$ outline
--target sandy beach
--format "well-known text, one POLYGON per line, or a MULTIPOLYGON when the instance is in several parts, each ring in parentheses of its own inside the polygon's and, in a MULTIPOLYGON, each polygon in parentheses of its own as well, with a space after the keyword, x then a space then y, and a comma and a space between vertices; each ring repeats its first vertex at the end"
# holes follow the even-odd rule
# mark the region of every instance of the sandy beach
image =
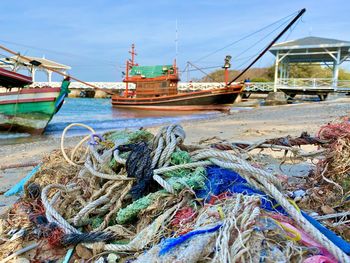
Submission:
MULTIPOLYGON (((219 139, 230 141, 240 140, 249 141, 257 141, 262 139, 280 137, 289 135, 296 136, 300 135, 302 131, 306 131, 313 135, 316 133, 320 126, 342 116, 348 116, 350 109, 350 98, 343 97, 335 100, 320 102, 315 102, 277 106, 257 107, 249 110, 233 111, 227 115, 213 119, 194 121, 188 121, 181 123, 186 132, 185 144, 192 144, 208 138, 215 137, 219 139)), ((18 144, 6 145, 0 147, 0 164, 3 165, 17 164, 25 160, 25 162, 39 162, 45 154, 49 154, 51 151, 60 147, 60 138, 47 137, 36 141, 18 144)), ((0 191, 2 194, 26 175, 33 167, 20 168, 1 170, 0 175, 1 182, 0 191)), ((4 210, 5 207, 15 201, 17 197, 6 198, 2 195, 0 197, 0 211, 4 210)), ((66 147, 73 147, 82 137, 68 137, 65 142, 66 147)), ((148 128, 151 132, 156 133, 159 127, 157 126, 148 128)))

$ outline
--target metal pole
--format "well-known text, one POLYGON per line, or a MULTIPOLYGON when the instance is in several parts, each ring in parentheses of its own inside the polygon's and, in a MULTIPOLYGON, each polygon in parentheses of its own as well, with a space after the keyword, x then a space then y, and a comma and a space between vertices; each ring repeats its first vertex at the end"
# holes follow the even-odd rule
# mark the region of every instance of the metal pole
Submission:
POLYGON ((225 83, 226 87, 228 83, 228 79, 229 75, 228 72, 228 68, 225 67, 225 83))

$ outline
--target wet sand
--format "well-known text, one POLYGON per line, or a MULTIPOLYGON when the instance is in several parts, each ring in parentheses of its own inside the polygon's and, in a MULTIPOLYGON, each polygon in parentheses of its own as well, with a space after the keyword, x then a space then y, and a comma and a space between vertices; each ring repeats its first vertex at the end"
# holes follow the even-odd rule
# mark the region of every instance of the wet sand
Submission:
MULTIPOLYGON (((349 116, 350 110, 350 98, 344 97, 336 100, 321 102, 314 102, 279 106, 257 107, 251 110, 243 111, 238 112, 234 110, 229 114, 218 118, 207 120, 188 121, 181 123, 186 132, 185 144, 192 144, 197 143, 201 140, 216 136, 223 140, 233 141, 237 140, 242 141, 257 141, 262 139, 280 137, 290 135, 295 136, 299 136, 301 132, 306 131, 313 135, 317 132, 320 126, 342 116, 349 116)), ((36 141, 10 145, 0 146, 0 165, 8 164, 14 164, 22 162, 39 162, 43 156, 60 147, 60 138, 55 138, 49 137, 36 141)), ((5 198, 2 194, 26 175, 33 168, 31 167, 12 169, 0 170, 0 213, 8 205, 14 202, 17 197, 5 198)), ((81 137, 69 137, 65 142, 65 145, 70 148, 80 141, 81 137)), ((159 127, 148 128, 151 132, 156 133, 159 127)))

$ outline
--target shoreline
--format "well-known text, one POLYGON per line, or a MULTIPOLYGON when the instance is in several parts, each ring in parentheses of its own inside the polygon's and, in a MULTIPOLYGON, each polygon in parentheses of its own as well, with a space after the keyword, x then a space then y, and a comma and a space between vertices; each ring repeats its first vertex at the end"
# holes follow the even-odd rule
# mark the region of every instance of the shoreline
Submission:
MULTIPOLYGON (((267 106, 257 107, 250 110, 234 111, 229 114, 203 120, 188 120, 180 122, 186 133, 185 144, 193 144, 197 143, 201 140, 215 137, 223 140, 232 141, 236 140, 245 141, 256 141, 270 138, 283 137, 288 135, 295 136, 299 136, 304 130, 314 136, 322 125, 334 120, 342 116, 349 116, 350 108, 350 98, 342 98, 330 101, 316 102, 297 104, 291 104, 276 106, 267 106)), ((39 162, 43 156, 60 147, 60 137, 47 137, 39 140, 17 144, 4 145, 0 147, 0 164, 8 164, 23 162, 39 162)), ((2 182, 0 189, 0 213, 10 204, 12 204, 18 197, 5 198, 2 194, 24 177, 33 167, 24 167, 2 170, 0 170, 0 179, 2 182)), ((65 141, 65 147, 73 147, 79 142, 82 136, 67 137, 65 141)), ((163 124, 144 128, 155 134, 163 124)))

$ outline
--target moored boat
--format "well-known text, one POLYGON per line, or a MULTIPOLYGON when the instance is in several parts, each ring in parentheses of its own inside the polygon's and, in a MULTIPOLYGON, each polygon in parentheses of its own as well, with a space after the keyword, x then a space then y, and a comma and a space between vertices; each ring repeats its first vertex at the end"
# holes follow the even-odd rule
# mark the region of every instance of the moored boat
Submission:
POLYGON ((33 134, 41 134, 44 130, 49 122, 62 105, 66 96, 69 92, 68 88, 70 83, 69 78, 65 78, 62 83, 61 87, 53 88, 54 87, 32 88, 26 87, 32 83, 31 78, 5 69, 0 69, 0 87, 4 90, 0 92, 0 130, 11 132, 12 131, 27 132, 33 134))
MULTIPOLYGON (((243 87, 243 83, 234 83, 221 88, 192 92, 180 93, 177 88, 179 78, 176 60, 173 65, 143 66, 138 66, 134 61, 134 44, 131 51, 132 57, 131 61, 127 60, 126 73, 126 78, 123 80, 126 84, 126 89, 123 96, 117 95, 112 95, 112 103, 113 107, 133 109, 159 110, 174 111, 216 110, 228 110, 231 105, 242 91, 243 87), (135 83, 135 90, 130 92, 128 88, 128 83, 135 83)), ((224 67, 227 72, 229 67, 229 63, 227 60, 224 67)))

